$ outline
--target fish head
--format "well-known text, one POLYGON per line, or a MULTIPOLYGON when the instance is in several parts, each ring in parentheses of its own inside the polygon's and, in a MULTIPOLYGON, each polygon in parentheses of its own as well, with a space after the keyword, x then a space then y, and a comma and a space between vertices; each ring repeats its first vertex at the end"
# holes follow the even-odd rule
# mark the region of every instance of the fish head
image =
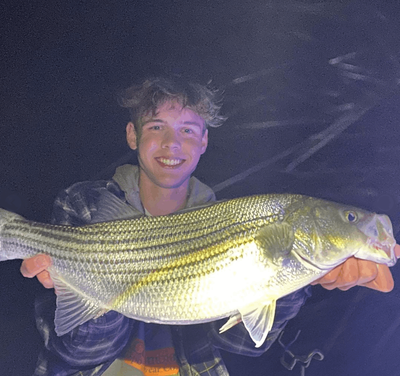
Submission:
POLYGON ((302 213, 302 217, 293 213, 293 225, 295 233, 295 243, 294 250, 298 256, 320 269, 330 269, 340 264, 353 255, 358 258, 392 266, 396 263, 397 259, 394 250, 396 243, 393 234, 392 225, 388 216, 373 213, 360 209, 327 201, 316 199, 309 199, 304 209, 297 209, 302 213))

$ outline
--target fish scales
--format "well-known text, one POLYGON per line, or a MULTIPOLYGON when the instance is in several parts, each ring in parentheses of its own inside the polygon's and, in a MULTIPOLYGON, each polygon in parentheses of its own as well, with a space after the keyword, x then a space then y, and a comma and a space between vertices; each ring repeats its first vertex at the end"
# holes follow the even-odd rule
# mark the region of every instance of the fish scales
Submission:
MULTIPOLYGON (((97 275, 107 278, 102 273, 116 274, 128 279, 123 281, 118 277, 119 282, 126 286, 134 283, 152 270, 159 268, 166 263, 173 266, 168 268, 167 279, 161 278, 162 283, 190 275, 199 283, 199 278, 210 272, 207 264, 221 257, 217 255, 213 257, 217 249, 223 253, 232 247, 232 242, 226 240, 236 234, 237 239, 245 239, 245 233, 251 234, 251 228, 256 231, 261 222, 267 224, 273 213, 269 208, 261 207, 262 211, 249 213, 247 207, 254 207, 255 197, 240 200, 221 203, 201 210, 201 216, 194 212, 173 215, 169 217, 153 217, 143 218, 141 222, 135 221, 120 221, 117 226, 107 223, 103 223, 77 228, 70 228, 62 226, 35 225, 28 231, 31 224, 17 220, 15 224, 8 224, 3 230, 6 238, 7 229, 31 247, 27 255, 32 254, 31 250, 36 249, 34 253, 45 252, 57 257, 59 268, 68 267, 69 263, 85 263, 92 272, 98 270, 97 275), (187 257, 183 260, 183 255, 192 253, 199 249, 212 249, 212 252, 202 251, 202 257, 187 257), (35 239, 44 237, 40 247, 34 245, 35 239), (158 236, 150 238, 149 229, 158 236), (240 222, 234 219, 233 214, 242 219, 240 222), (174 268, 178 269, 176 278, 174 268), (178 260, 175 264, 171 264, 174 260, 178 260), (102 254, 106 255, 105 262, 102 254)), ((87 268, 85 274, 75 273, 74 278, 87 277, 87 268)), ((169 283, 168 289, 175 291, 169 283)), ((160 280, 156 286, 160 289, 160 280)), ((150 282, 155 280, 147 278, 150 282)))
POLYGON ((140 218, 99 223, 78 227, 38 224, 0 210, 0 259, 25 258, 42 252, 52 256, 53 264, 49 269, 58 291, 58 306, 56 314, 56 331, 62 334, 72 329, 71 325, 77 325, 108 310, 115 310, 129 317, 150 322, 177 324, 199 323, 239 314, 257 345, 263 342, 273 320, 274 304, 277 299, 310 283, 357 251, 348 249, 349 245, 365 249, 367 254, 381 250, 380 258, 388 264, 393 263, 393 238, 387 216, 374 217, 357 209, 299 195, 260 195, 219 202, 194 210, 188 210, 167 216, 140 218), (350 226, 346 221, 347 210, 352 210, 365 220, 360 224, 350 226), (385 241, 381 244, 374 238, 370 240, 369 228, 376 223, 377 230, 385 241), (320 256, 322 244, 335 255, 334 261, 328 252, 320 256), (264 328, 250 328, 252 321, 263 323, 264 328), (262 314, 262 320, 247 320, 249 316, 262 314), (271 310, 258 311, 257 306, 272 306, 271 310), (72 301, 76 312, 73 316, 69 310, 72 301), (324 233, 329 230, 335 234, 324 233))
MULTIPOLYGON (((82 227, 71 227, 36 224, 28 221, 17 220, 5 226, 3 231, 6 237, 8 229, 10 234, 18 236, 21 241, 32 244, 38 239, 42 242, 46 240, 39 248, 48 247, 54 252, 61 248, 64 252, 59 252, 59 258, 69 259, 71 254, 80 259, 85 259, 100 254, 112 255, 116 253, 137 249, 150 251, 147 257, 154 258, 155 254, 168 256, 167 249, 173 254, 183 253, 179 246, 186 242, 195 242, 199 239, 208 237, 206 242, 218 241, 222 242, 233 233, 240 230, 243 223, 257 221, 254 215, 248 216, 245 210, 246 202, 241 202, 241 206, 228 203, 230 210, 220 210, 219 206, 228 206, 226 203, 203 209, 204 213, 200 219, 191 212, 184 214, 165 217, 145 217, 138 221, 131 221, 127 220, 118 222, 118 226, 106 222, 82 227), (243 218, 240 222, 235 222, 233 209, 239 209, 237 214, 243 218), (142 238, 140 232, 146 233, 142 238), (221 219, 221 215, 226 217, 221 219)), ((123 256, 132 258, 128 261, 136 261, 137 253, 130 253, 123 256)), ((261 217, 266 217, 266 213, 261 213, 261 217)), ((25 256, 29 256, 33 252, 28 252, 25 256)), ((138 257, 145 257, 143 253, 138 257)))

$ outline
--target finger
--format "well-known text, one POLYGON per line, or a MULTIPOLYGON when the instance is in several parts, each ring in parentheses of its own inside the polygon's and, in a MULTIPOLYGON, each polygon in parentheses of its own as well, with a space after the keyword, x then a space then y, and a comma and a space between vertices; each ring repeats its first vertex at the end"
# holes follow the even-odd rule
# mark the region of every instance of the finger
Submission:
POLYGON ((391 273, 389 268, 385 265, 379 264, 377 266, 377 275, 374 280, 373 280, 362 285, 369 288, 383 292, 390 292, 394 287, 394 281, 391 273))
POLYGON ((326 289, 328 290, 332 290, 336 288, 337 286, 335 282, 333 283, 321 283, 321 286, 326 289))
POLYGON ((336 282, 337 286, 340 290, 345 291, 357 285, 359 278, 358 260, 353 257, 347 259, 343 265, 342 270, 336 282))
POLYGON ((333 283, 336 282, 337 279, 340 273, 342 267, 341 265, 333 269, 328 273, 322 277, 315 281, 311 283, 313 285, 320 284, 324 286, 326 284, 328 285, 333 283))
POLYGON ((29 278, 35 277, 36 275, 44 270, 51 265, 51 260, 49 256, 45 255, 37 255, 30 258, 26 259, 22 262, 20 270, 23 276, 29 278))
POLYGON ((400 258, 400 245, 398 244, 397 243, 394 249, 395 253, 397 258, 400 258))
POLYGON ((378 266, 379 265, 374 262, 366 260, 363 260, 359 259, 358 262, 359 277, 357 285, 363 285, 374 280, 377 277, 378 273, 378 266))
POLYGON ((47 289, 54 288, 54 284, 51 278, 50 277, 50 273, 45 270, 37 274, 37 277, 40 283, 47 289))

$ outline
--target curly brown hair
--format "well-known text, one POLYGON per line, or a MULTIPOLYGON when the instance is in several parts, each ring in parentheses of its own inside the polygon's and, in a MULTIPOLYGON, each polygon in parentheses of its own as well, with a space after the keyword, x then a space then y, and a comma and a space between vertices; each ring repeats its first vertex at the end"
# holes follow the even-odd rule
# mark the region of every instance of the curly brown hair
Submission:
POLYGON ((227 119, 219 114, 222 97, 219 90, 203 85, 197 83, 193 83, 177 77, 170 78, 158 77, 147 79, 141 84, 131 86, 122 93, 120 100, 121 106, 129 109, 131 120, 139 132, 141 126, 140 121, 143 117, 150 114, 155 117, 158 108, 167 102, 172 101, 176 102, 183 108, 189 108, 204 119, 206 127, 218 127, 227 119))

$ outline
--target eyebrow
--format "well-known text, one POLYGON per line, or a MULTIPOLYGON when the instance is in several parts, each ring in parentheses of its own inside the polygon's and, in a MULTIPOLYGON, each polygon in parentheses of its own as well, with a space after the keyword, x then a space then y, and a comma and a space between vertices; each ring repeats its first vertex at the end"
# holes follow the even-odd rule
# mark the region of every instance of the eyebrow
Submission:
POLYGON ((187 121, 186 121, 181 124, 186 125, 192 125, 196 126, 200 128, 202 128, 202 125, 197 122, 187 121))
POLYGON ((142 123, 142 127, 143 126, 151 122, 163 123, 165 122, 160 119, 151 118, 147 120, 142 123))
MULTIPOLYGON (((162 119, 152 118, 147 120, 141 125, 143 126, 149 123, 166 123, 162 119)), ((185 125, 192 125, 196 126, 200 128, 202 128, 202 125, 197 122, 191 121, 186 121, 180 124, 185 125)))

